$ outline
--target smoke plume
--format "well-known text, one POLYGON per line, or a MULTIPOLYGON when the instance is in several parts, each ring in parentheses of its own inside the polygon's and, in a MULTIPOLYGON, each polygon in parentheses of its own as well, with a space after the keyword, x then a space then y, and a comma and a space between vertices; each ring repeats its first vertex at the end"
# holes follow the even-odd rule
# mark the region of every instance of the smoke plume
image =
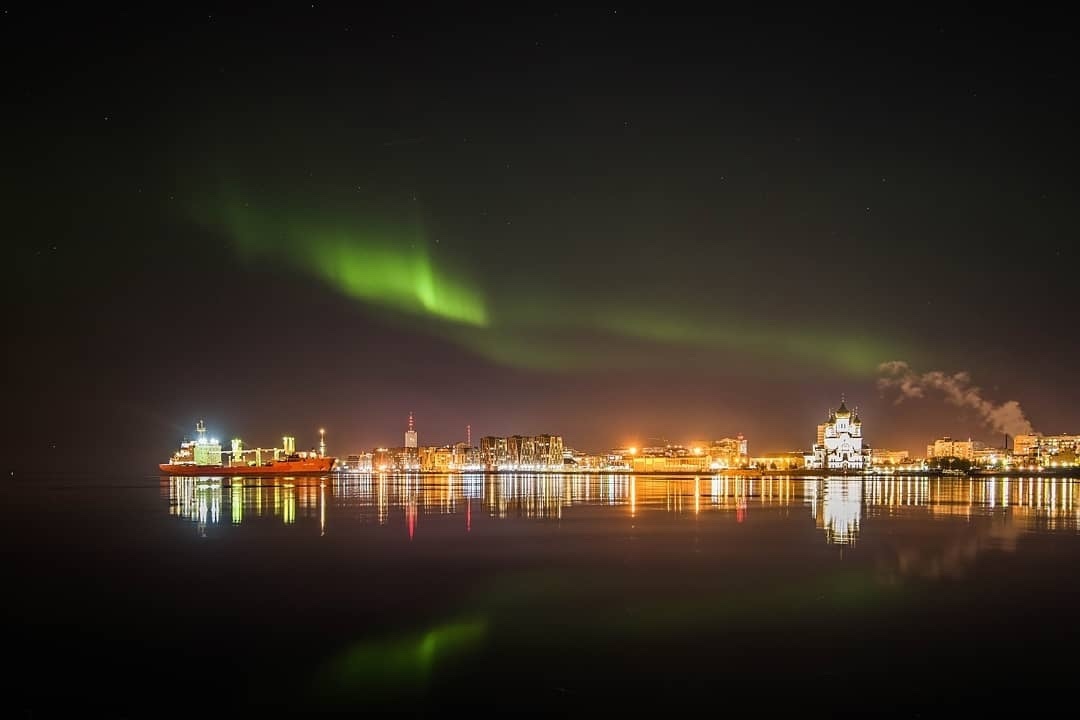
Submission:
POLYGON ((883 392, 895 389, 899 391, 896 401, 897 405, 905 399, 924 398, 927 390, 941 391, 947 401, 957 406, 974 410, 982 422, 996 431, 1012 435, 1032 433, 1033 429, 1018 402, 1013 399, 997 405, 984 398, 980 389, 972 385, 970 375, 966 372, 960 372, 950 375, 939 370, 918 374, 906 362, 897 360, 880 364, 878 370, 881 375, 877 383, 879 389, 883 392))

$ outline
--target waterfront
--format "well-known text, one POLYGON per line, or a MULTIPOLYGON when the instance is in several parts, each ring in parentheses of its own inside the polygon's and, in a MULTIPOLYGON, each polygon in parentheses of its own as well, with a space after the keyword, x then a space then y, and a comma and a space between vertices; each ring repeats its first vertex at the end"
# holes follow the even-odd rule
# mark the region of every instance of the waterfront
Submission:
POLYGON ((13 583, 4 604, 20 666, 8 679, 19 710, 38 710, 68 699, 115 708, 146 701, 190 704, 209 710, 238 706, 276 708, 463 708, 508 710, 688 706, 703 701, 731 706, 784 687, 767 702, 830 713, 870 699, 877 710, 1038 703, 1037 693, 1062 689, 1073 667, 1054 658, 1078 639, 1072 622, 1080 585, 1071 569, 1080 558, 1080 481, 1065 478, 760 478, 474 474, 443 476, 355 476, 295 478, 34 478, 5 482, 5 564, 13 583))

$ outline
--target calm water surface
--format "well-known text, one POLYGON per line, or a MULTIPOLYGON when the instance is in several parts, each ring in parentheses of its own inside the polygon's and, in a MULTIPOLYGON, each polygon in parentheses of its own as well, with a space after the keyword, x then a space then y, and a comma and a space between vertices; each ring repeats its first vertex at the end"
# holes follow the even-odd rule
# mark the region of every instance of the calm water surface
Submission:
POLYGON ((1013 705, 1030 710, 1067 695, 1076 679, 1077 617, 1080 597, 1080 481, 1067 479, 835 479, 594 476, 477 476, 277 478, 11 478, 3 485, 6 647, 15 664, 4 680, 19 712, 29 713, 72 702, 151 714, 188 707, 192 713, 230 708, 489 711, 677 708, 793 707, 812 714, 893 710, 907 714, 1013 705))

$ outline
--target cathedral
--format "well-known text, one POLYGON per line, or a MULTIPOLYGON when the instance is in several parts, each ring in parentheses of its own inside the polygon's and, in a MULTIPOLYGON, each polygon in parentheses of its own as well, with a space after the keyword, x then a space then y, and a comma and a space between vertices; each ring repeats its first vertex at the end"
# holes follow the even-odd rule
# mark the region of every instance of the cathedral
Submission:
POLYGON ((817 438, 811 454, 806 455, 806 467, 813 469, 821 469, 845 471, 859 471, 869 467, 869 449, 863 449, 861 420, 856 412, 849 411, 843 399, 838 409, 830 412, 826 423, 818 426, 817 438))

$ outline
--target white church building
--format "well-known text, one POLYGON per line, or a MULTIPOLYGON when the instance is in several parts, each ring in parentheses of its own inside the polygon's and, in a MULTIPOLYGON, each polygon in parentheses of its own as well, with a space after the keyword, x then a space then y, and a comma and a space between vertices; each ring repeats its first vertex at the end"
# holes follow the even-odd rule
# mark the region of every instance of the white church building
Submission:
POLYGON ((843 399, 840 405, 835 411, 829 412, 827 422, 818 426, 817 438, 811 453, 805 456, 806 467, 812 469, 820 469, 844 471, 860 471, 870 466, 870 449, 863 447, 862 424, 857 412, 849 411, 843 399))

